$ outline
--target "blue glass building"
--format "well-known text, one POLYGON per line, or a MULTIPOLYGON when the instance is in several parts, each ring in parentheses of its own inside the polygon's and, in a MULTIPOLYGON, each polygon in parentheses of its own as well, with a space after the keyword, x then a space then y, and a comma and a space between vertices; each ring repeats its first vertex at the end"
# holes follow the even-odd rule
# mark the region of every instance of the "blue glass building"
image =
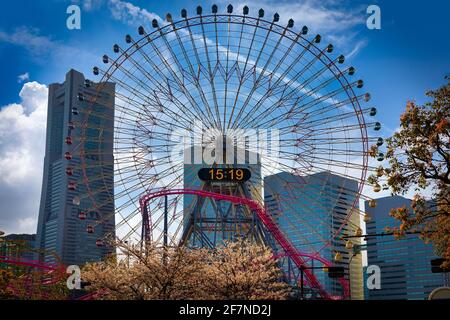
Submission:
MULTIPOLYGON (((430 261, 437 258, 433 251, 433 246, 430 244, 426 244, 416 235, 408 235, 403 239, 395 240, 393 236, 372 236, 367 238, 367 245, 368 265, 376 265, 380 267, 381 275, 381 289, 377 290, 367 290, 367 299, 374 300, 387 300, 410 299, 419 300, 427 299, 431 291, 443 285, 444 281, 443 274, 433 274, 431 271, 430 261)), ((399 222, 389 215, 391 209, 410 206, 411 200, 405 198, 400 196, 394 196, 377 199, 375 208, 371 208, 367 201, 365 204, 366 212, 370 214, 372 219, 366 226, 368 235, 378 235, 386 232, 386 227, 398 226, 399 222)))
POLYGON ((45 156, 44 163, 44 171, 36 241, 36 247, 42 249, 46 253, 40 258, 49 261, 55 260, 55 253, 65 265, 81 265, 89 261, 99 260, 111 249, 105 246, 101 247, 96 245, 96 240, 107 234, 114 234, 114 203, 107 200, 114 196, 113 173, 113 130, 115 85, 111 83, 102 83, 99 102, 90 106, 96 115, 89 116, 87 122, 86 140, 82 141, 80 123, 85 119, 82 115, 87 102, 80 101, 80 96, 87 98, 96 96, 99 85, 85 80, 83 74, 70 69, 63 84, 50 84, 49 90, 45 156), (96 202, 100 204, 96 210, 87 211, 85 220, 79 220, 80 211, 92 208, 91 200, 79 196, 87 193, 82 179, 89 179, 91 190, 100 190, 94 194, 96 202), (80 167, 80 158, 75 149, 84 144, 86 167, 86 177, 83 177, 80 167), (86 233, 87 224, 97 225, 93 233, 86 233), (70 176, 66 173, 66 168, 75 168, 70 176), (82 198, 79 204, 73 203, 76 197, 82 198), (76 183, 76 189, 69 188, 69 183, 76 183), (65 137, 71 137, 72 143, 68 144, 65 137), (72 156, 69 160, 66 156, 67 152, 72 156), (101 218, 103 223, 97 224, 101 218))
MULTIPOLYGON (((322 172, 305 176, 300 176, 285 172, 281 172, 264 178, 264 196, 266 209, 272 216, 288 239, 300 252, 313 253, 319 252, 320 256, 333 263, 337 266, 345 267, 345 277, 350 283, 352 299, 363 299, 362 276, 362 261, 360 256, 351 257, 351 253, 345 247, 346 241, 341 236, 353 234, 355 229, 360 226, 360 215, 358 209, 358 204, 354 207, 356 197, 358 190, 358 185, 357 181, 338 176, 328 172, 322 172), (349 223, 335 236, 349 214, 351 214, 349 223), (343 258, 339 261, 334 261, 337 252, 343 258)), ((327 292, 333 295, 342 295, 342 287, 336 279, 329 278, 327 273, 320 268, 312 271, 327 292)), ((311 267, 319 267, 323 265, 319 262, 312 260, 307 264, 311 267)))

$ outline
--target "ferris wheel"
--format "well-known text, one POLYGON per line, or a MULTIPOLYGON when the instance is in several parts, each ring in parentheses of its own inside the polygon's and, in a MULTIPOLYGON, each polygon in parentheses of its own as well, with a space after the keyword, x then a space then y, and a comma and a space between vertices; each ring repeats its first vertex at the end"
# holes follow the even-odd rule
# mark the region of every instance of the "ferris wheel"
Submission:
MULTIPOLYGON (((307 26, 297 28, 291 18, 286 25, 281 25, 280 16, 266 17, 263 9, 257 10, 254 17, 246 6, 236 14, 230 4, 222 14, 214 4, 210 14, 198 6, 192 18, 183 8, 180 20, 167 13, 165 21, 155 19, 147 26, 138 27, 136 35, 126 35, 124 44, 113 44, 112 53, 103 55, 104 66, 92 69, 100 84, 94 87, 92 97, 81 97, 73 125, 81 128, 83 133, 76 151, 81 161, 72 164, 68 173, 81 172, 75 184, 83 186, 84 193, 73 201, 80 207, 80 223, 86 223, 86 231, 92 233, 97 227, 115 220, 115 226, 109 233, 127 241, 146 241, 173 246, 212 247, 224 241, 243 237, 271 246, 279 256, 288 280, 297 282, 301 272, 312 296, 345 296, 345 283, 336 284, 319 271, 313 272, 311 265, 331 267, 340 261, 349 262, 348 244, 342 236, 361 233, 360 222, 368 219, 359 205, 360 199, 369 199, 362 194, 368 171, 376 169, 368 165, 372 145, 379 146, 384 142, 381 138, 369 136, 368 132, 380 130, 381 125, 370 118, 376 115, 376 109, 368 105, 371 95, 363 91, 363 81, 355 77, 356 68, 345 65, 345 56, 334 54, 332 44, 323 45, 321 35, 309 36, 307 26), (88 224, 84 219, 91 212, 97 213, 95 222, 88 224), (115 86, 112 99, 104 93, 105 86, 115 86), (98 159, 111 161, 106 164, 98 159)), ((101 246, 103 239, 99 238, 96 245, 101 246)))

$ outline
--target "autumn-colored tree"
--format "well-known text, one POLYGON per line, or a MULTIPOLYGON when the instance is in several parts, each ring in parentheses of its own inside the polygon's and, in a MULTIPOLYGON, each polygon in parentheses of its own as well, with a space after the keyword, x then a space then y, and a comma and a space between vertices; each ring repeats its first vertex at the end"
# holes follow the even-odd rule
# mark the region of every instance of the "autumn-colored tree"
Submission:
POLYGON ((10 299, 19 300, 66 300, 69 296, 69 292, 66 283, 65 273, 61 270, 56 270, 49 273, 48 272, 29 267, 7 265, 6 267, 0 270, 0 300, 10 299))
POLYGON ((442 267, 450 268, 450 127, 450 78, 447 76, 448 83, 437 90, 426 93, 433 100, 421 106, 411 101, 407 103, 406 110, 400 117, 401 126, 399 130, 387 140, 387 151, 385 157, 389 163, 389 167, 378 169, 377 175, 370 178, 373 183, 383 183, 392 190, 393 194, 404 194, 412 190, 416 192, 410 208, 405 207, 393 209, 390 214, 400 221, 400 225, 391 229, 397 237, 402 237, 408 232, 419 232, 425 241, 433 243, 437 254, 443 257, 445 261, 442 267), (424 189, 432 190, 431 201, 427 201, 424 195, 424 189))
POLYGON ((14 278, 14 273, 7 269, 0 269, 0 300, 11 299, 15 298, 14 297, 11 291, 9 290, 8 285, 11 279, 14 278))
POLYGON ((66 284, 65 274, 60 271, 56 271, 59 275, 53 274, 46 274, 38 270, 28 270, 27 272, 20 274, 15 274, 11 277, 9 279, 5 292, 8 298, 19 300, 67 300, 69 296, 69 291, 66 284))
POLYGON ((226 244, 213 250, 201 249, 191 249, 184 247, 156 247, 148 243, 142 251, 140 246, 119 242, 115 244, 118 249, 119 255, 100 262, 86 265, 82 273, 82 279, 90 284, 86 289, 98 292, 98 297, 102 299, 124 300, 149 299, 285 299, 289 293, 288 286, 280 281, 280 272, 269 249, 245 242, 226 244))
MULTIPOLYGON (((67 276, 62 265, 51 270, 45 268, 29 266, 14 262, 17 261, 34 263, 34 261, 23 259, 23 255, 33 253, 37 254, 42 251, 29 247, 25 241, 19 240, 10 240, 0 239, 6 249, 4 254, 12 259, 12 261, 0 263, 0 299, 29 300, 66 300, 69 296, 69 291, 66 285, 66 280, 67 276)), ((60 263, 58 256, 53 254, 57 262, 60 263)))

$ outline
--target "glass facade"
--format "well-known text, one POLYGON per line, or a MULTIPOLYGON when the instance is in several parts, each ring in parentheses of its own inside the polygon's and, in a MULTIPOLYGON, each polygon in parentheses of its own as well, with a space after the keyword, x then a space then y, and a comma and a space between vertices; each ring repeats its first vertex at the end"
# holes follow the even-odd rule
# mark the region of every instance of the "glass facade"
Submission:
MULTIPOLYGON (((400 240, 395 240, 392 235, 382 236, 372 236, 367 238, 367 245, 368 265, 376 265, 380 267, 381 275, 381 289, 377 290, 367 290, 367 299, 374 300, 403 300, 407 299, 416 300, 420 300, 427 299, 431 291, 443 285, 444 281, 443 274, 432 274, 430 261, 437 258, 433 252, 433 248, 431 244, 426 244, 420 239, 418 235, 411 234, 400 240)), ((367 201, 365 204, 366 212, 370 214, 372 218, 366 225, 368 235, 379 235, 386 232, 386 227, 398 226, 400 223, 389 215, 391 209, 402 207, 410 207, 411 200, 398 196, 376 199, 376 208, 371 208, 367 201)))
MULTIPOLYGON (((345 247, 345 241, 340 236, 352 234, 360 224, 360 216, 357 208, 351 213, 358 188, 358 182, 326 172, 303 176, 294 175, 287 172, 282 172, 264 178, 264 193, 266 210, 270 213, 288 239, 299 251, 310 254, 319 252, 321 257, 337 265, 345 268, 345 276, 350 282, 352 299, 363 299, 362 276, 362 262, 360 257, 351 258, 351 254, 345 247), (350 213, 350 222, 340 231, 339 236, 334 236, 350 213), (334 256, 339 252, 343 258, 339 261, 334 263, 334 256)), ((332 279, 320 268, 311 270, 323 285, 325 290, 333 295, 342 295, 342 287, 336 279, 332 279)), ((319 262, 312 260, 308 263, 310 267, 319 267, 323 265, 319 262)))
POLYGON ((105 246, 97 248, 96 240, 108 234, 114 234, 115 225, 113 201, 108 201, 114 196, 113 173, 113 159, 114 107, 115 85, 111 83, 95 84, 86 85, 84 75, 72 69, 66 75, 64 84, 50 84, 49 91, 46 142, 43 179, 36 245, 45 252, 40 258, 50 262, 55 260, 55 254, 67 265, 81 265, 87 262, 100 260, 111 249, 105 246), (95 104, 88 105, 92 113, 87 119, 87 130, 84 141, 82 137, 82 130, 79 124, 86 119, 83 115, 84 108, 88 108, 87 101, 90 97, 96 97, 101 84, 100 96, 95 104), (94 212, 90 197, 86 197, 87 190, 83 178, 89 179, 90 190, 100 190, 94 195, 97 206, 94 212), (86 177, 82 177, 81 161, 78 149, 82 145, 85 152, 85 167, 86 177), (95 225, 95 231, 91 235, 86 232, 87 225, 95 225), (87 218, 83 221, 78 218, 80 211, 87 211, 87 218), (77 206, 73 201, 74 197, 81 197, 81 203, 77 206), (65 170, 73 167, 73 175, 67 175, 65 170), (68 188, 69 183, 76 183, 75 191, 68 188), (65 159, 66 151, 72 155, 72 159, 65 159), (67 144, 66 139, 70 135, 73 144, 67 144), (79 99, 79 95, 85 96, 84 102, 79 99))

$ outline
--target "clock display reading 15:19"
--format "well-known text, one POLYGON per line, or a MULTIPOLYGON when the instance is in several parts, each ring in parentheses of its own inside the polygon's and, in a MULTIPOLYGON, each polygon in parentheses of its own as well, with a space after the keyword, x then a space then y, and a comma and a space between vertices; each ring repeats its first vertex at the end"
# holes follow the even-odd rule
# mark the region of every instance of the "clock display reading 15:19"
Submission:
POLYGON ((243 168, 203 168, 198 171, 199 178, 203 181, 222 182, 243 182, 248 181, 251 177, 251 173, 249 169, 243 168))

